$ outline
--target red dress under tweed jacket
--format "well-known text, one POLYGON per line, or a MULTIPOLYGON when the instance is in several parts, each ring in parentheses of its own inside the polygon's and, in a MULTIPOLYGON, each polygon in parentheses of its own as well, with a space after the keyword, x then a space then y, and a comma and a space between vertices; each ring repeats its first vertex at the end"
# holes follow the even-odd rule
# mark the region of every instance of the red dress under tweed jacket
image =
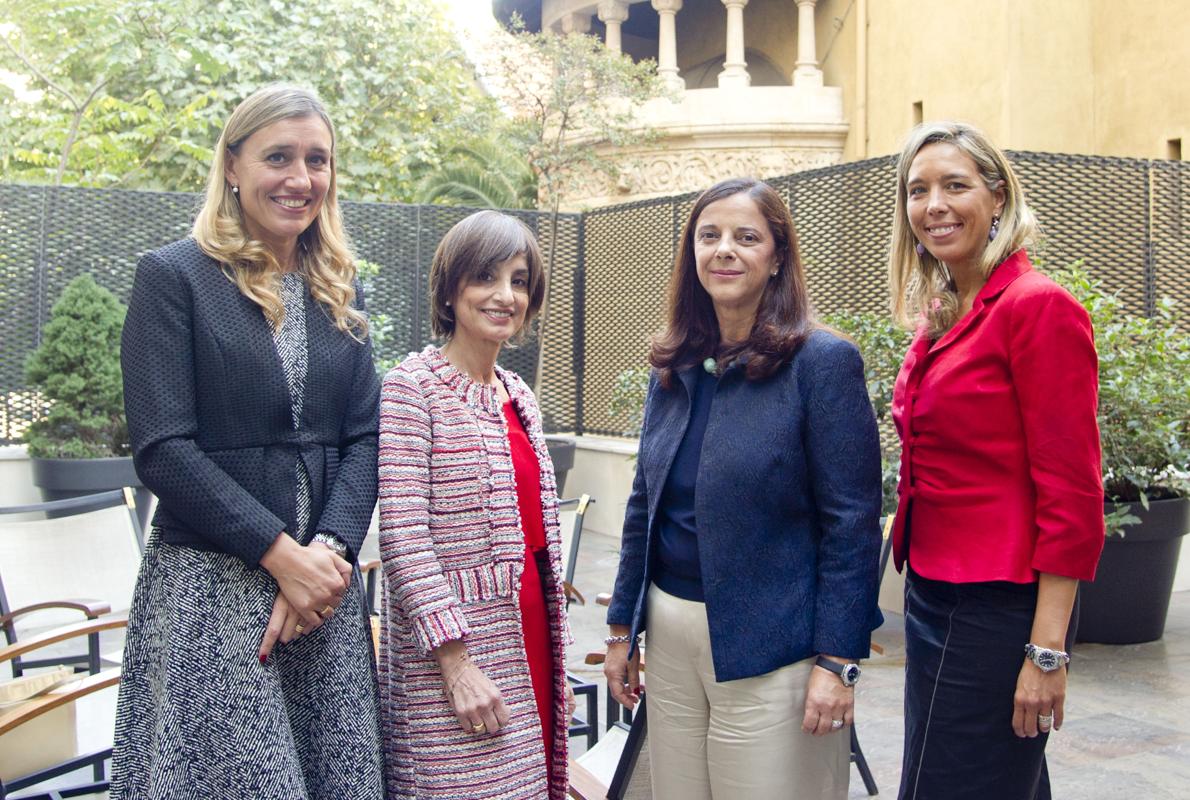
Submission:
POLYGON ((958 583, 1000 580, 1022 583, 1036 581, 1038 571, 1091 580, 1105 539, 1099 432, 1097 426, 1097 358, 1088 314, 1067 291, 1032 268, 1023 249, 999 264, 975 299, 971 311, 935 343, 920 330, 910 348, 895 385, 892 414, 902 441, 899 504, 893 530, 895 562, 900 571, 906 556, 906 514, 912 506, 908 556, 913 569, 923 577, 958 583))
MULTIPOLYGON (((408 358, 386 375, 381 396, 379 460, 380 542, 385 587, 379 666, 381 713, 386 759, 386 787, 389 800, 445 798, 476 800, 564 799, 567 793, 567 720, 562 702, 556 707, 550 779, 542 759, 542 732, 525 654, 518 596, 525 554, 507 427, 496 392, 459 372, 432 346, 408 358), (473 661, 497 684, 512 718, 509 726, 495 734, 463 734, 444 696, 440 672, 429 651, 444 642, 464 638, 473 661)), ((565 617, 556 485, 535 398, 519 376, 496 367, 538 457, 550 573, 543 576, 554 656, 555 698, 565 697, 564 655, 570 636, 565 617)))

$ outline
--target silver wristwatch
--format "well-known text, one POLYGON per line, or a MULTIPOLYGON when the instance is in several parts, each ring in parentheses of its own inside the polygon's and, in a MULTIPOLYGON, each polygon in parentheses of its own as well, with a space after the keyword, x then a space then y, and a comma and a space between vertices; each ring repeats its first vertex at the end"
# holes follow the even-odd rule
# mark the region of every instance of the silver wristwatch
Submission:
POLYGON ((857 683, 861 675, 862 671, 858 664, 854 663, 839 664, 821 655, 817 657, 815 664, 836 674, 844 686, 851 687, 857 683))
POLYGON ((1031 643, 1025 645, 1025 656, 1044 672, 1052 672, 1069 663, 1070 657, 1067 652, 1041 647, 1031 643))
POLYGON ((348 548, 340 539, 332 534, 323 532, 319 532, 312 537, 312 541, 316 541, 325 545, 333 552, 341 558, 350 562, 348 548))

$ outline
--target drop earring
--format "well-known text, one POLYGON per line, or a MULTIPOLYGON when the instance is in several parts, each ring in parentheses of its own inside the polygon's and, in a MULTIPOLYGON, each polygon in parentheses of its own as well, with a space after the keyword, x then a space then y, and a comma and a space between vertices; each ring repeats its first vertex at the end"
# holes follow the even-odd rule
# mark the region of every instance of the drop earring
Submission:
POLYGON ((234 194, 238 195, 239 191, 239 189, 238 185, 233 184, 231 188, 231 189, 233 193, 234 194))
POLYGON ((994 214, 991 227, 988 236, 989 241, 994 241, 998 235, 1000 216, 994 214))
POLYGON ((926 247, 918 241, 915 246, 915 250, 919 257, 924 256, 926 252, 926 247))

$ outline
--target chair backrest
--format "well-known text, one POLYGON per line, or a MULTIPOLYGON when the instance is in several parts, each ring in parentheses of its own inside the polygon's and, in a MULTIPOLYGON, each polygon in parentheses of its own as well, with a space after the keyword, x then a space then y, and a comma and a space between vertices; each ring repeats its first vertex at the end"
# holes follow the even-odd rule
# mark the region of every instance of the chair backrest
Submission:
MULTIPOLYGON (((141 531, 128 489, 66 500, 0 509, 0 615, 27 605, 68 598, 93 598, 107 601, 114 611, 126 610, 130 605, 143 547, 141 531)), ((15 620, 18 638, 29 632, 77 621, 77 613, 49 610, 15 620)))
POLYGON ((598 786, 598 791, 589 794, 608 800, 647 800, 652 797, 651 784, 651 768, 647 744, 647 715, 645 698, 641 698, 634 712, 631 727, 618 721, 605 732, 596 745, 583 754, 577 757, 576 761, 598 786))
POLYGON ((559 520, 562 542, 562 551, 565 567, 564 580, 569 583, 573 583, 585 517, 589 506, 594 500, 590 495, 584 494, 576 498, 559 500, 559 520))

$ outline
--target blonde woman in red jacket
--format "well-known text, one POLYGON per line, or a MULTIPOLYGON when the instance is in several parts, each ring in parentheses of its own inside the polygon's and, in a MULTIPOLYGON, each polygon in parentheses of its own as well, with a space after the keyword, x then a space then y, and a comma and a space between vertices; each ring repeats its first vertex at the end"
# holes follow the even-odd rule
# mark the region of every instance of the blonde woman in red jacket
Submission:
POLYGON ((1009 161, 976 129, 960 123, 926 123, 912 130, 899 159, 890 271, 893 315, 918 329, 896 383, 892 412, 902 441, 899 507, 893 531, 896 568, 907 566, 905 745, 900 798, 1031 800, 1051 797, 1044 750, 1049 733, 1061 728, 1078 579, 1092 580, 1103 543, 1103 497, 1097 423, 1097 360, 1088 314, 1066 291, 1031 267, 1026 249, 1037 229, 1009 161))

